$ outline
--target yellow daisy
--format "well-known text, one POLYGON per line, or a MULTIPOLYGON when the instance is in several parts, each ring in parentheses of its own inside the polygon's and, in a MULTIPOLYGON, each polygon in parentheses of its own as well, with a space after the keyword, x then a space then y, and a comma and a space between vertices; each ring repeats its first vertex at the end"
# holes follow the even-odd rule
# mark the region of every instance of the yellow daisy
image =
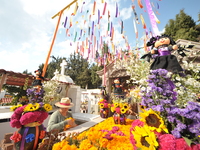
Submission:
POLYGON ((151 109, 147 111, 146 110, 142 113, 140 113, 141 121, 143 122, 147 125, 148 125, 151 130, 156 130, 157 132, 161 132, 163 131, 167 133, 168 133, 168 130, 164 124, 164 122, 162 118, 154 111, 151 109))

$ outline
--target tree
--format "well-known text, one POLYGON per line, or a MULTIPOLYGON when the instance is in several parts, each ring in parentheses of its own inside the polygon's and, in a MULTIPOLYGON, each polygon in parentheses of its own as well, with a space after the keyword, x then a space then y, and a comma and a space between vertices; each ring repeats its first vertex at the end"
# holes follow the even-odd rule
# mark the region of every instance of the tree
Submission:
POLYGON ((171 19, 170 19, 168 24, 165 27, 165 34, 166 34, 172 37, 175 41, 179 39, 184 39, 194 41, 198 41, 198 37, 200 33, 196 28, 196 25, 194 20, 190 16, 185 13, 183 9, 182 9, 178 15, 177 13, 175 20, 171 19))
MULTIPOLYGON (((53 56, 51 56, 52 60, 48 65, 47 68, 45 75, 45 78, 49 78, 49 79, 53 78, 54 74, 54 73, 56 69, 60 72, 61 70, 60 64, 61 64, 63 59, 67 59, 64 57, 60 57, 58 56, 57 58, 53 56)), ((42 64, 38 67, 41 69, 42 71, 42 69, 44 65, 45 64, 42 64)))
POLYGON ((82 87, 80 88, 84 88, 87 87, 88 84, 91 80, 90 72, 89 68, 89 64, 86 58, 85 60, 79 53, 77 55, 74 51, 74 54, 71 54, 69 59, 67 61, 67 65, 66 74, 70 76, 77 86, 78 85, 82 87))
POLYGON ((90 66, 91 74, 91 82, 93 86, 90 88, 98 88, 102 83, 102 81, 96 72, 104 68, 101 66, 100 67, 94 64, 92 64, 91 68, 90 66))

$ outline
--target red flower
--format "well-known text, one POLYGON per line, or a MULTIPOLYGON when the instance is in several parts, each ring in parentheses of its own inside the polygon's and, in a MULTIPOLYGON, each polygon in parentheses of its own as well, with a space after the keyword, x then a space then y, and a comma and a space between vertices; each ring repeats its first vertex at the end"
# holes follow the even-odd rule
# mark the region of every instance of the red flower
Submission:
POLYGON ((11 141, 12 139, 15 143, 21 141, 22 136, 20 136, 22 135, 17 132, 16 132, 10 137, 11 141))
POLYGON ((175 141, 175 137, 171 134, 162 134, 164 135, 160 135, 158 138, 159 146, 159 150, 176 150, 176 146, 175 143, 176 145, 175 141))
POLYGON ((192 150, 200 150, 200 144, 195 144, 197 145, 193 145, 191 146, 192 150))
POLYGON ((45 137, 46 131, 42 130, 41 132, 40 130, 40 134, 39 139, 43 139, 45 137))
POLYGON ((179 139, 175 139, 176 149, 177 150, 192 150, 191 147, 188 146, 186 142, 183 138, 177 138, 179 139))

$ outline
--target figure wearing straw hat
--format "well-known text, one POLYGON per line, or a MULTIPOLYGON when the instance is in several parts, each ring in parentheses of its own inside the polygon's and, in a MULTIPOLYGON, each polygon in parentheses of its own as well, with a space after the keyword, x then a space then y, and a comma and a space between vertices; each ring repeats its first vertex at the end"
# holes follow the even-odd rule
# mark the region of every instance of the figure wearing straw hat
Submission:
POLYGON ((62 98, 60 102, 55 103, 56 106, 60 108, 54 112, 51 116, 48 123, 47 131, 49 132, 53 130, 59 130, 61 132, 67 129, 66 128, 66 127, 70 127, 69 128, 77 126, 76 123, 75 123, 71 113, 67 111, 70 110, 68 109, 74 106, 74 105, 71 101, 69 97, 64 97, 66 98, 62 98))

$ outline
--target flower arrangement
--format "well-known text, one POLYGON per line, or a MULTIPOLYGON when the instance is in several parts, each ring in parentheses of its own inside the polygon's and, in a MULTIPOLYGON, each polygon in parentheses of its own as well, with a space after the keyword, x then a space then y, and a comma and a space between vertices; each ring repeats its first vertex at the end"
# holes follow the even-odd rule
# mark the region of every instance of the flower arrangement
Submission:
POLYGON ((18 150, 22 149, 25 150, 33 149, 37 149, 39 143, 41 142, 45 135, 45 129, 43 125, 44 120, 49 116, 48 111, 52 110, 52 107, 47 101, 43 102, 43 98, 45 93, 45 91, 42 86, 38 86, 36 87, 30 88, 25 91, 28 93, 26 93, 29 98, 28 104, 24 103, 16 106, 11 107, 11 110, 15 112, 12 114, 10 123, 11 127, 15 128, 19 128, 18 129, 13 135, 11 138, 15 143, 15 149, 18 150))
POLYGON ((108 117, 108 113, 110 106, 110 105, 107 100, 103 99, 100 99, 98 103, 98 104, 100 107, 100 116, 103 118, 107 118, 108 117))
POLYGON ((176 85, 178 84, 177 75, 173 75, 165 69, 159 69, 151 71, 147 81, 149 86, 142 88, 141 92, 142 96, 142 100, 141 104, 147 109, 140 115, 141 119, 138 121, 133 123, 131 131, 133 136, 132 142, 137 148, 148 149, 150 148, 155 149, 166 149, 182 149, 198 147, 200 143, 200 137, 199 139, 200 131, 200 115, 199 117, 200 105, 196 102, 194 102, 195 99, 181 103, 176 89, 177 89, 176 85), (172 145, 171 148, 167 147, 171 144, 167 142, 171 142, 172 145), (171 140, 165 140, 169 138, 171 140), (184 144, 179 144, 182 142, 184 144))
POLYGON ((115 113, 113 115, 114 122, 117 124, 126 124, 126 115, 130 108, 129 104, 123 100, 119 98, 116 98, 113 100, 113 104, 111 104, 111 112, 115 113))
POLYGON ((130 135, 130 130, 131 124, 133 120, 127 119, 126 124, 126 125, 115 124, 112 117, 107 118, 107 119, 91 128, 90 129, 79 134, 77 133, 70 133, 72 134, 60 142, 54 144, 52 150, 69 150, 67 149, 74 150, 109 150, 119 148, 117 149, 124 150, 132 150, 133 148, 132 144, 131 144, 129 139, 130 135))
POLYGON ((37 89, 39 88, 29 88, 25 91, 28 93, 26 94, 29 98, 29 102, 31 103, 42 102, 43 98, 45 92, 43 88, 37 89))

